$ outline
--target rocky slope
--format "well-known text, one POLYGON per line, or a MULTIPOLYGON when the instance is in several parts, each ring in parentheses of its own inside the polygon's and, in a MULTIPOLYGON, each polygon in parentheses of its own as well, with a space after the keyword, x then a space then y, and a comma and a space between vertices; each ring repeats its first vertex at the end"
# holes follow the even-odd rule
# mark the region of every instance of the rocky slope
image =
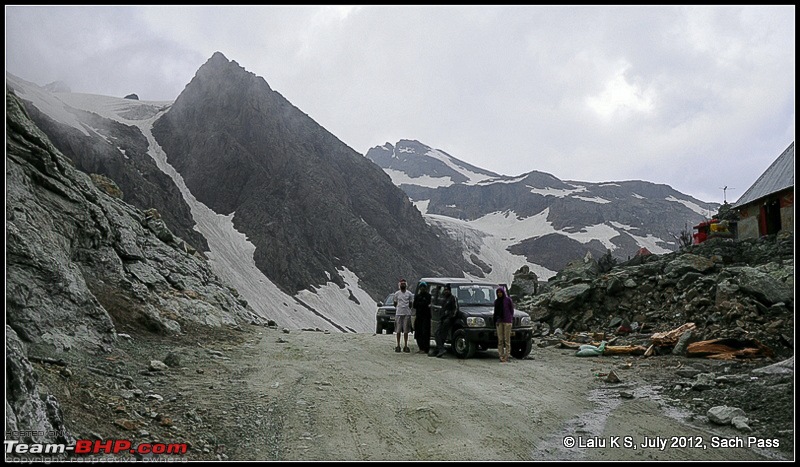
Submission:
MULTIPOLYGON (((143 210, 156 208, 169 229, 198 250, 208 251, 207 240, 194 228, 195 224, 189 208, 178 189, 168 175, 162 172, 148 153, 148 140, 136 126, 121 123, 102 116, 94 112, 72 107, 55 98, 56 92, 69 93, 68 88, 48 86, 44 89, 7 73, 6 79, 8 88, 14 90, 24 103, 27 113, 38 127, 45 133, 56 148, 71 160, 78 169, 84 172, 100 174, 110 178, 120 188, 125 201, 143 210), (66 117, 56 121, 56 114, 61 114, 66 117)), ((157 105, 142 103, 122 112, 130 120, 140 120, 155 114, 169 104, 157 105)))
POLYGON ((51 357, 74 350, 108 351, 118 339, 117 331, 121 329, 140 329, 166 335, 180 333, 186 325, 222 326, 258 322, 258 318, 234 290, 220 281, 211 271, 206 261, 192 251, 185 242, 171 233, 155 209, 145 213, 119 199, 119 190, 113 182, 102 176, 90 176, 77 169, 34 124, 13 92, 6 92, 6 256, 7 383, 12 389, 6 399, 6 426, 17 426, 19 430, 38 430, 43 426, 53 427, 45 431, 60 431, 57 402, 40 393, 25 356, 27 350, 51 357))
POLYGON ((696 328, 691 337, 694 341, 722 338, 759 341, 767 346, 777 356, 787 357, 793 355, 794 317, 794 267, 793 234, 785 232, 755 240, 711 239, 699 245, 693 245, 669 254, 639 256, 605 271, 593 258, 575 261, 546 283, 538 295, 519 296, 518 306, 529 312, 534 320, 546 324, 545 329, 569 331, 592 331, 613 334, 621 322, 638 323, 646 327, 644 331, 648 336, 656 331, 668 331, 687 323, 695 323, 696 328))

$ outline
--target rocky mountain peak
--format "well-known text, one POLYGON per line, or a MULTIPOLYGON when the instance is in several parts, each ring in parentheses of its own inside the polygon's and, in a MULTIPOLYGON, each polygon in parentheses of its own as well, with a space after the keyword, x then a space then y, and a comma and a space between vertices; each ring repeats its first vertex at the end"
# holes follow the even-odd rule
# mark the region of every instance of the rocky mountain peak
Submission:
POLYGON ((343 288, 343 280, 337 272, 344 267, 357 274, 366 289, 377 298, 392 289, 399 277, 416 277, 435 272, 459 275, 470 268, 456 251, 458 247, 427 224, 402 191, 392 184, 380 168, 357 153, 267 85, 266 81, 216 53, 197 73, 166 114, 153 124, 154 136, 197 199, 218 214, 233 215, 233 223, 255 246, 255 265, 289 294, 293 294, 310 286, 333 282, 343 288))
POLYGON ((207 62, 207 64, 212 65, 224 66, 226 64, 230 62, 224 54, 220 51, 216 51, 212 55, 207 62))
POLYGON ((227 59, 221 52, 215 52, 198 70, 193 78, 179 98, 187 94, 191 95, 191 90, 199 88, 201 93, 212 87, 217 92, 225 95, 229 98, 244 92, 255 92, 272 91, 265 80, 248 71, 235 61, 227 59))

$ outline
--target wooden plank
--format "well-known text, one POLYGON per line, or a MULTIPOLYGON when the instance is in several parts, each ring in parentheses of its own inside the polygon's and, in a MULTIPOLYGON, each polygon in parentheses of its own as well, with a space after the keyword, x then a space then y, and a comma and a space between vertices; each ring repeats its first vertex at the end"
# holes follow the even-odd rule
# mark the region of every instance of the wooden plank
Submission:
POLYGON ((659 346, 664 346, 675 345, 682 334, 687 331, 692 330, 696 327, 694 323, 686 323, 679 327, 669 331, 655 333, 650 337, 653 344, 659 346))
POLYGON ((606 345, 604 355, 641 355, 645 353, 646 349, 644 346, 636 345, 610 346, 606 345))
POLYGON ((736 358, 747 358, 770 357, 775 355, 770 348, 753 339, 716 339, 692 343, 687 348, 687 357, 702 357, 726 360, 736 358))

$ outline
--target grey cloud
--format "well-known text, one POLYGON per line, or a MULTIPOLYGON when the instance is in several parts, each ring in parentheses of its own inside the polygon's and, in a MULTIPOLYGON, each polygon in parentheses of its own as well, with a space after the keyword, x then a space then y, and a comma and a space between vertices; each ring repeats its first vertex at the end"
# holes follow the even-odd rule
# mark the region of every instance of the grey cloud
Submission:
POLYGON ((77 91, 120 96, 135 91, 144 99, 173 100, 213 52, 218 51, 266 80, 276 90, 358 152, 403 138, 417 139, 476 165, 511 175, 538 169, 563 179, 594 181, 640 179, 667 184, 705 201, 722 201, 717 185, 737 186, 741 194, 794 138, 794 6, 661 7, 593 6, 572 7, 366 6, 350 9, 315 6, 251 7, 150 7, 6 7, 7 70, 40 84, 63 78, 77 91), (603 118, 591 109, 587 99, 603 96, 610 82, 622 69, 626 85, 651 99, 650 111, 624 110, 603 118))

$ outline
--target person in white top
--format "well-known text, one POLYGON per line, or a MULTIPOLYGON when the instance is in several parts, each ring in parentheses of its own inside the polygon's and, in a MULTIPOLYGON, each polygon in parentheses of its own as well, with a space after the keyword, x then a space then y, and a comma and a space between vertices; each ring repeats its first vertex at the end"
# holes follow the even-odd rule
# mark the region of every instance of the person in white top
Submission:
POLYGON ((411 352, 408 346, 408 335, 410 331, 411 322, 413 295, 407 288, 407 284, 404 278, 399 281, 399 290, 395 292, 393 301, 396 309, 396 317, 397 345, 394 352, 401 352, 400 341, 401 332, 404 338, 404 346, 402 351, 407 353, 411 352))

